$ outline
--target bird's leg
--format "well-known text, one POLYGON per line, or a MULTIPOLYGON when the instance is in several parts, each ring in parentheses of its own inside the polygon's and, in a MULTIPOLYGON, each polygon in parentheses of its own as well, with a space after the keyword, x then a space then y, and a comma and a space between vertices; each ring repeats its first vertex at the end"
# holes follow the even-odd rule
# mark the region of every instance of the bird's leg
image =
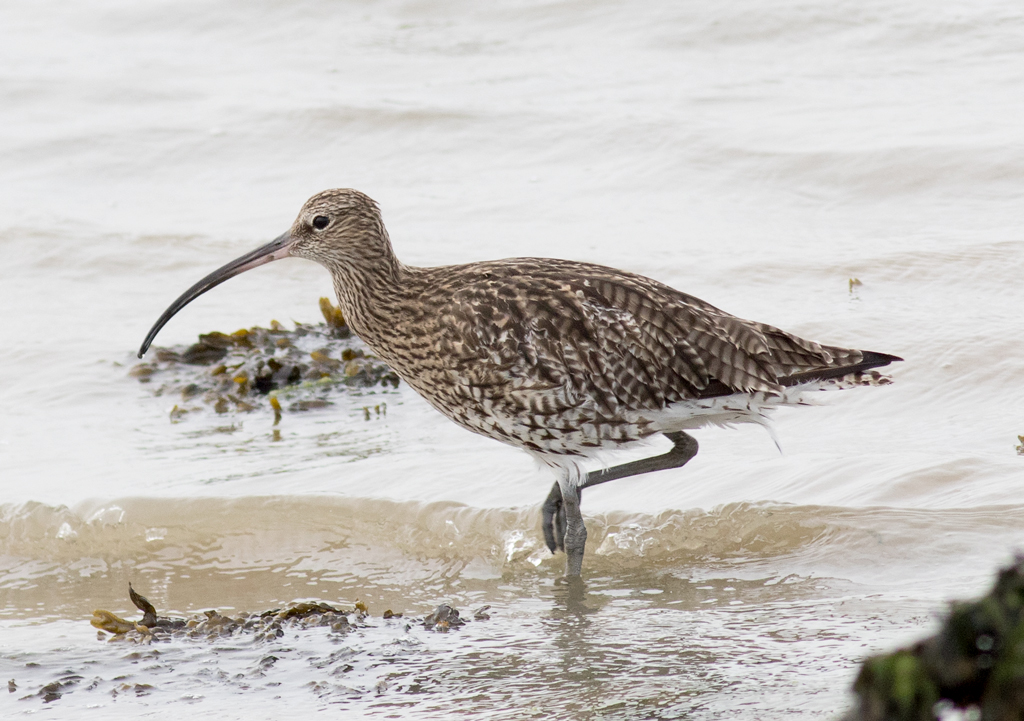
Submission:
MULTIPOLYGON (((698 450, 698 442, 684 431, 664 433, 673 443, 673 448, 664 454, 588 473, 576 489, 576 501, 578 506, 583 489, 613 480, 646 473, 680 467, 684 465, 695 456, 698 450)), ((553 552, 566 549, 564 538, 567 532, 567 520, 561 485, 556 481, 542 507, 543 530, 547 546, 553 552)))
POLYGON ((673 448, 664 454, 588 473, 580 486, 581 489, 622 478, 657 471, 680 467, 684 465, 698 453, 698 443, 692 436, 680 431, 663 434, 673 442, 673 448))
POLYGON ((561 509, 564 531, 563 543, 567 558, 566 575, 570 577, 580 577, 587 535, 580 507, 581 494, 579 487, 569 478, 560 478, 558 484, 562 500, 561 509))

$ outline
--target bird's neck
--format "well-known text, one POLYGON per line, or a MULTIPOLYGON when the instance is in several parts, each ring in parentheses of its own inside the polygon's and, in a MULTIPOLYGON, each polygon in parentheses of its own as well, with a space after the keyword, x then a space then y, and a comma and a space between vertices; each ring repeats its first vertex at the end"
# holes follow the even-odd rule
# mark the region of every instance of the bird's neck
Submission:
POLYGON ((380 252, 364 257, 331 263, 328 267, 332 275, 334 288, 341 310, 349 325, 355 333, 376 350, 393 322, 391 310, 402 296, 406 279, 410 269, 403 265, 394 254, 385 234, 382 244, 371 246, 381 248, 380 252))

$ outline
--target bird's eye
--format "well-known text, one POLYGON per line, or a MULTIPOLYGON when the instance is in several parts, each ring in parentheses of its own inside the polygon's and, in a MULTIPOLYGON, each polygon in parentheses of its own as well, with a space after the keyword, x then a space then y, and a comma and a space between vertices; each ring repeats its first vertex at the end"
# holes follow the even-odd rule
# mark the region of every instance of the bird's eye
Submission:
POLYGON ((319 215, 313 218, 312 225, 316 230, 322 230, 328 226, 330 222, 330 217, 319 215))

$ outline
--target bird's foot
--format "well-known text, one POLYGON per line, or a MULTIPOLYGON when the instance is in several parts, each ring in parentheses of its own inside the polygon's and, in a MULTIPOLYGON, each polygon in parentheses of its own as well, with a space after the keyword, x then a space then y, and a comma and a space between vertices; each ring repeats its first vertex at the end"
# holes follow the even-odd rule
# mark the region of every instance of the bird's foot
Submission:
POLYGON ((567 503, 559 484, 555 483, 551 491, 542 506, 542 522, 546 545, 552 553, 563 551, 567 554, 567 577, 580 576, 587 533, 579 508, 581 489, 577 488, 570 489, 574 497, 567 503))
POLYGON ((554 483, 551 491, 542 506, 542 524, 546 545, 553 554, 566 548, 564 543, 566 528, 565 510, 559 483, 554 483))

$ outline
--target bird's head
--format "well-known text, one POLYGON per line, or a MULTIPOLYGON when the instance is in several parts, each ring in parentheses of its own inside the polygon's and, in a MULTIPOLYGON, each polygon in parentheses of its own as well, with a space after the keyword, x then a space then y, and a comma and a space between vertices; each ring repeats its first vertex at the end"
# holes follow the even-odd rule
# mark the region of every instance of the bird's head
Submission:
POLYGON ((230 262, 206 276, 186 291, 164 311, 147 335, 138 354, 141 359, 164 325, 187 304, 202 294, 238 274, 273 261, 292 256, 314 260, 332 271, 357 266, 369 268, 395 262, 377 203, 363 193, 350 189, 333 189, 320 192, 306 201, 290 229, 269 243, 230 262))
POLYGON ((289 255, 308 259, 329 267, 363 261, 371 264, 391 252, 378 206, 375 201, 359 191, 348 189, 333 189, 320 192, 306 201, 289 231, 276 242, 285 237, 289 255))

